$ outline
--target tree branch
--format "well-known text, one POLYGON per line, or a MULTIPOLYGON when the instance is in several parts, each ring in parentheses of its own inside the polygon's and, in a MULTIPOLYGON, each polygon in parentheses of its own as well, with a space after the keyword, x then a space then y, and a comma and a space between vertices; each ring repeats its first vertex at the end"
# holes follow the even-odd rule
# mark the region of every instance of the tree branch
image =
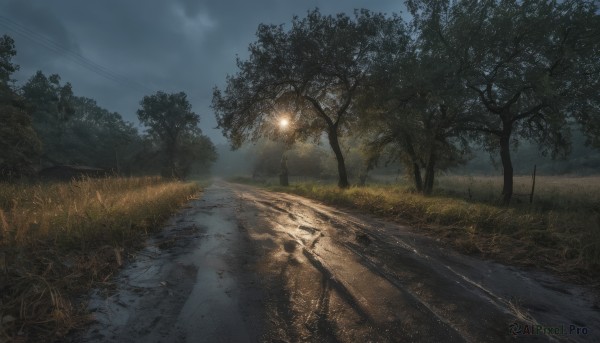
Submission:
POLYGON ((533 107, 526 111, 522 112, 517 115, 513 117, 512 122, 516 122, 517 121, 525 118, 531 115, 536 113, 542 109, 546 106, 544 103, 542 103, 533 107))
POLYGON ((327 117, 327 115, 318 101, 312 97, 307 95, 303 95, 303 97, 311 103, 317 112, 318 115, 325 120, 329 127, 334 127, 334 123, 328 115, 327 117))
POLYGON ((460 130, 476 132, 482 132, 492 134, 499 136, 502 134, 501 130, 489 129, 490 128, 480 127, 461 127, 460 130))
POLYGON ((477 87, 469 84, 467 84, 467 87, 477 92, 480 98, 486 107, 489 111, 496 114, 500 114, 502 112, 501 109, 494 105, 489 102, 486 98, 484 92, 477 87))
POLYGON ((357 80, 353 84, 348 91, 347 96, 343 104, 338 110, 336 114, 336 119, 334 125, 336 128, 341 118, 345 113, 351 103, 353 96, 355 90, 360 82, 361 81, 357 80))
POLYGON ((501 108, 501 111, 504 111, 510 109, 510 106, 517 102, 521 95, 521 92, 523 91, 518 91, 518 92, 514 94, 512 98, 505 103, 501 108))

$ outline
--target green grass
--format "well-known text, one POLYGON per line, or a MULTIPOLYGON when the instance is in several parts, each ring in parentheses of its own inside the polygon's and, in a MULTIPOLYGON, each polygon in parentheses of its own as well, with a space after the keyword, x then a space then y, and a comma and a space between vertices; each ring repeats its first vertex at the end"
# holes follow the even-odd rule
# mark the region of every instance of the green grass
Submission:
POLYGON ((107 283, 132 250, 140 247, 150 232, 160 229, 163 222, 183 204, 198 194, 200 188, 196 182, 179 182, 153 177, 123 178, 90 179, 61 183, 17 184, 0 182, 0 341, 34 341, 42 336, 46 339, 60 337, 89 319, 85 310, 85 304, 76 298, 93 287, 107 283))
MULTIPOLYGON (((415 193, 409 183, 380 180, 366 187, 352 187, 343 191, 333 184, 309 182, 294 183, 289 187, 282 187, 271 184, 262 186, 271 190, 296 194, 328 203, 362 210, 373 214, 407 223, 428 235, 449 242, 463 252, 474 253, 512 264, 534 266, 549 269, 567 278, 573 278, 583 282, 598 282, 600 275, 600 177, 573 178, 561 177, 538 177, 533 204, 529 204, 529 196, 516 196, 510 207, 498 205, 502 179, 490 177, 454 177, 439 177, 434 194, 428 197, 415 193)), ((529 177, 516 177, 515 182, 515 194, 528 194, 532 183, 529 177)), ((251 180, 240 178, 238 182, 252 183, 251 180)))

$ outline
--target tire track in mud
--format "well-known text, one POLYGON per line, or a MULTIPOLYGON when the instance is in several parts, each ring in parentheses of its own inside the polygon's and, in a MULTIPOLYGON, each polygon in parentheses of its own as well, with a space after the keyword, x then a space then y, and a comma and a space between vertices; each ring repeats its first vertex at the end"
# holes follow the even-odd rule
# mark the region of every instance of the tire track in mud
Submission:
MULTIPOLYGON (((381 338, 391 341, 397 340, 399 334, 409 340, 427 340, 427 335, 417 331, 424 329, 418 322, 429 322, 441 335, 430 337, 450 341, 506 341, 514 339, 508 333, 509 324, 518 321, 542 325, 553 325, 546 319, 562 320, 564 325, 571 322, 600 328, 599 312, 592 306, 586 308, 583 314, 577 316, 577 304, 565 312, 564 316, 560 313, 536 313, 535 308, 547 311, 557 311, 556 307, 537 305, 552 287, 557 288, 552 294, 590 296, 584 292, 564 291, 569 285, 552 286, 560 283, 555 280, 547 281, 549 277, 544 275, 538 285, 535 280, 540 274, 531 275, 489 262, 473 261, 436 247, 437 243, 423 237, 404 233, 392 234, 383 221, 376 219, 368 224, 363 217, 357 217, 299 197, 280 193, 271 193, 244 186, 232 186, 260 210, 261 216, 270 217, 269 221, 278 232, 284 233, 302 247, 302 254, 327 282, 322 286, 323 292, 317 303, 315 311, 319 320, 328 317, 322 313, 327 310, 323 299, 329 299, 329 292, 334 292, 368 324, 381 331, 391 327, 393 334, 388 330, 381 338), (381 320, 380 312, 376 319, 371 313, 385 310, 372 308, 377 301, 365 293, 356 279, 343 273, 344 268, 352 264, 361 265, 365 273, 360 277, 384 280, 404 302, 401 322, 407 320, 412 324, 408 328, 396 325, 394 320, 389 321, 381 320), (527 305, 530 311, 514 305, 524 293, 511 288, 514 281, 542 293, 527 305), (499 273, 500 285, 495 290, 487 285, 495 272, 499 273), (345 257, 346 266, 329 261, 345 257), (476 268, 490 268, 486 272, 476 268), (414 239, 414 244, 408 243, 408 239, 414 239), (429 248, 422 242, 433 244, 429 248), (500 280, 508 276, 508 280, 500 280)), ((527 337, 534 341, 579 341, 588 337, 562 337, 556 336, 527 337)), ((402 225, 390 224, 396 230, 402 230, 402 225)), ((571 299, 559 299, 561 304, 567 304, 571 299)), ((577 299, 576 303, 583 304, 586 300, 577 299)))
POLYGON ((336 278, 334 273, 328 268, 324 264, 316 255, 312 253, 305 247, 303 247, 303 254, 318 271, 323 275, 325 279, 329 280, 327 285, 331 284, 336 290, 357 313, 366 320, 375 325, 375 321, 369 314, 361 305, 348 288, 341 281, 336 278))
MULTIPOLYGON (((378 261, 360 252, 360 247, 346 241, 341 244, 361 259, 373 271, 387 280, 401 290, 405 290, 405 286, 401 282, 398 277, 378 261)), ((507 313, 511 313, 509 302, 458 272, 449 266, 443 265, 453 276, 464 280, 468 284, 462 284, 466 289, 471 290, 476 289, 480 291, 480 295, 493 304, 501 311, 507 313)), ((350 220, 346 220, 346 225, 335 219, 331 219, 331 223, 336 227, 341 230, 353 225, 354 232, 358 231, 362 233, 356 234, 358 242, 360 237, 366 237, 370 245, 373 241, 380 245, 390 245, 386 240, 383 234, 375 230, 369 230, 361 223, 350 220)), ((413 246, 401 240, 395 242, 404 249, 413 253, 420 259, 425 261, 432 260, 428 255, 420 252, 413 246)), ((414 299, 425 306, 442 321, 446 321, 446 319, 440 316, 438 311, 431 307, 424 301, 413 294, 414 299)), ((447 270, 440 270, 436 268, 438 273, 444 274, 447 270)), ((421 263, 420 269, 426 269, 425 263, 421 263)), ((323 217, 327 215, 321 212, 323 217)))
MULTIPOLYGON (((285 229, 291 224, 283 225, 279 222, 276 226, 294 240, 297 244, 302 246, 302 253, 310 263, 323 277, 337 294, 344 300, 346 304, 362 318, 364 322, 368 323, 379 331, 384 332, 389 331, 389 323, 382 323, 381 318, 376 319, 370 312, 376 311, 372 303, 377 301, 364 294, 364 286, 362 293, 345 278, 331 268, 328 264, 314 249, 320 238, 324 237, 323 230, 318 229, 313 225, 307 225, 306 221, 297 219, 306 217, 297 213, 291 217, 292 213, 268 201, 252 199, 255 203, 287 214, 296 226, 295 232, 304 232, 311 236, 313 240, 308 240, 304 237, 300 237, 285 229)), ((404 311, 402 320, 408 319, 412 322, 411 326, 427 324, 440 327, 431 338, 439 340, 444 339, 448 341, 463 341, 464 339, 459 332, 435 315, 433 321, 428 318, 427 307, 414 311, 404 311)), ((401 331, 404 336, 411 336, 411 327, 407 327, 402 323, 393 323, 396 325, 395 332, 401 331)), ((394 335, 389 332, 382 337, 390 341, 394 341, 394 335)), ((366 265, 365 273, 372 272, 373 265, 366 265)), ((322 219, 329 219, 327 215, 318 212, 322 219)), ((408 292, 401 288, 396 288, 406 296, 408 292)), ((399 318, 393 318, 384 321, 397 322, 399 318)), ((411 306, 418 307, 417 302, 413 300, 411 306)), ((344 253, 338 250, 337 254, 342 258, 344 253)), ((381 271, 373 273, 380 276, 384 275, 381 271)), ((323 248, 330 253, 334 253, 331 249, 323 248)), ((324 318, 321 310, 319 317, 324 318)), ((379 305, 383 305, 379 299, 379 305)), ((244 198, 249 199, 246 195, 244 198)))
MULTIPOLYGON (((373 325, 377 326, 377 322, 363 307, 360 302, 344 284, 343 281, 338 280, 334 272, 329 268, 324 263, 313 250, 321 236, 320 234, 309 244, 305 244, 305 241, 288 232, 289 237, 290 236, 303 246, 302 250, 304 255, 317 270, 330 280, 334 288, 358 314, 373 325)), ((404 288, 397 279, 392 277, 366 257, 350 246, 348 242, 344 242, 343 246, 351 252, 361 258, 366 267, 371 271, 389 282, 400 291, 413 299, 413 306, 424 306, 426 310, 432 313, 438 321, 451 328, 463 339, 459 329, 454 326, 425 303, 404 288)), ((351 230, 348 226, 344 226, 330 215, 311 208, 319 218, 326 220, 334 226, 348 233, 359 231, 367 238, 366 230, 359 223, 353 222, 355 230, 351 230)), ((298 216, 268 201, 260 200, 255 201, 260 204, 288 214, 293 220, 297 221, 298 216)), ((300 224, 297 230, 302 230, 314 235, 314 233, 320 230, 310 226, 300 224)))
MULTIPOLYGON (((334 288, 353 309, 362 317, 373 325, 378 326, 377 322, 368 312, 368 310, 364 309, 360 302, 354 295, 345 285, 343 281, 338 279, 333 271, 329 268, 326 265, 317 254, 312 251, 321 236, 320 234, 309 244, 305 245, 302 240, 290 233, 287 233, 300 244, 304 245, 302 250, 304 255, 316 269, 318 269, 334 288)), ((453 325, 422 301, 404 288, 397 279, 391 276, 390 273, 383 270, 378 266, 354 248, 350 246, 348 242, 344 242, 343 246, 356 255, 360 257, 368 269, 388 281, 404 294, 413 299, 412 306, 416 307, 423 306, 429 311, 441 322, 454 330, 460 336, 464 338, 459 329, 453 325)), ((308 232, 313 235, 321 230, 304 225, 299 225, 297 230, 303 230, 308 232)), ((322 213, 321 217, 324 218, 326 215, 322 213)))
MULTIPOLYGON (((399 290, 408 294, 420 305, 425 307, 441 321, 451 327, 464 338, 473 341, 477 341, 477 337, 471 336, 466 328, 466 323, 458 323, 455 316, 444 316, 436 305, 426 301, 420 297, 409 287, 392 271, 372 256, 367 256, 359 251, 360 247, 348 242, 342 242, 343 246, 360 258, 371 271, 384 278, 399 290)), ((464 289, 477 295, 495 306, 498 310, 515 318, 524 320, 535 326, 544 326, 528 313, 522 313, 514 304, 454 269, 448 265, 442 264, 442 268, 434 268, 439 274, 448 275, 448 279, 456 278, 461 279, 465 283, 457 283, 464 289)), ((328 219, 331 224, 341 231, 354 232, 359 242, 361 237, 367 237, 368 244, 374 241, 382 245, 388 245, 385 234, 372 227, 368 228, 363 223, 346 218, 342 219, 338 217, 342 212, 332 211, 336 217, 321 210, 316 210, 320 218, 328 219)), ((430 256, 420 252, 413 246, 401 240, 395 242, 404 249, 413 253, 424 261, 431 260, 430 256)), ((547 340, 555 342, 559 341, 555 335, 546 335, 547 340)), ((571 294, 560 288, 554 287, 555 291, 566 294, 571 294)), ((552 289, 552 285, 546 287, 552 289)), ((456 285, 447 285, 451 287, 456 285)))
MULTIPOLYGON (((461 330, 457 325, 455 320, 443 316, 435 305, 430 304, 410 290, 402 282, 398 276, 378 261, 358 251, 360 248, 352 243, 346 241, 341 244, 361 259, 366 266, 374 273, 384 278, 399 290, 408 294, 420 305, 424 306, 441 321, 451 327, 464 338, 473 341, 477 341, 477 338, 470 335, 465 330, 461 330)), ((466 283, 458 283, 464 288, 469 291, 476 293, 483 298, 491 303, 501 312, 517 317, 525 318, 529 323, 535 326, 543 326, 534 318, 529 314, 518 313, 519 309, 515 309, 514 304, 500 296, 447 265, 442 265, 447 270, 436 270, 441 274, 445 274, 449 271, 452 277, 462 279, 466 283)), ((338 216, 344 214, 336 211, 327 212, 313 208, 319 218, 326 220, 340 231, 344 231, 348 233, 354 233, 358 242, 367 245, 374 241, 380 244, 389 245, 386 241, 385 235, 378 230, 372 227, 366 228, 366 224, 346 218, 342 219, 338 216)), ((428 255, 420 252, 413 246, 401 240, 395 242, 408 251, 410 251, 423 260, 431 260, 428 255)), ((570 294, 569 292, 557 287, 545 286, 563 294, 570 294)), ((545 337, 551 341, 558 341, 556 336, 549 335, 545 337)))

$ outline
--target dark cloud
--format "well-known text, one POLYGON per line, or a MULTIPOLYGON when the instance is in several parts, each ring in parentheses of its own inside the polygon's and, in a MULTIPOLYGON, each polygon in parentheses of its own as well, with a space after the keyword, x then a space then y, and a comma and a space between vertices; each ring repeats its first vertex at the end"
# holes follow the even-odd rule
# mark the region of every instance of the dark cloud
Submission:
MULTIPOLYGON (((80 53, 80 48, 75 37, 71 36, 69 32, 60 19, 54 15, 48 13, 42 8, 31 2, 15 1, 8 2, 0 13, 1 18, 0 25, 0 29, 2 33, 7 32, 17 41, 18 56, 18 61, 22 67, 22 74, 26 72, 29 76, 33 70, 42 69, 46 69, 61 68, 60 54, 63 49, 67 49, 80 53), (21 37, 30 37, 32 43, 25 44, 21 44, 21 37), (21 21, 20 18, 27 18, 27 21, 21 21), (11 33, 18 32, 18 35, 11 33)), ((29 38, 23 38, 24 41, 29 38)))
POLYGON ((182 7, 183 8, 186 15, 190 18, 194 18, 203 13, 204 8, 205 10, 205 6, 202 1, 192 0, 180 0, 182 1, 177 1, 182 7))
POLYGON ((69 33, 59 18, 51 13, 49 13, 34 3, 26 1, 11 1, 6 6, 6 10, 2 12, 8 19, 7 23, 20 30, 27 33, 32 31, 40 33, 44 36, 53 40, 53 41, 66 48, 78 50, 79 48, 77 43, 69 33), (27 25, 19 25, 19 22, 11 20, 11 18, 21 18, 23 17, 28 18, 27 25))
POLYGON ((120 112, 127 120, 136 122, 135 113, 143 96, 157 90, 186 92, 196 112, 201 114, 203 131, 216 141, 224 141, 219 132, 211 129, 217 124, 209 107, 212 89, 216 85, 223 85, 226 75, 235 73, 235 55, 246 56, 248 44, 252 42, 258 23, 288 24, 294 14, 303 16, 307 11, 317 7, 324 13, 352 12, 356 8, 366 8, 381 12, 400 12, 403 7, 399 0, 374 1, 364 0, 331 1, 261 0, 252 1, 242 0, 201 1, 193 0, 164 1, 160 0, 128 1, 115 0, 93 1, 61 0, 50 1, 44 0, 0 0, 0 16, 8 18, 66 48, 51 50, 31 38, 33 34, 20 34, 0 24, 0 34, 7 33, 15 38, 18 54, 15 60, 22 67, 16 77, 23 82, 39 68, 46 73, 58 73, 64 81, 72 82, 76 94, 96 99, 100 105, 110 110, 120 112), (106 68, 119 82, 108 79, 74 61, 72 51, 106 68))

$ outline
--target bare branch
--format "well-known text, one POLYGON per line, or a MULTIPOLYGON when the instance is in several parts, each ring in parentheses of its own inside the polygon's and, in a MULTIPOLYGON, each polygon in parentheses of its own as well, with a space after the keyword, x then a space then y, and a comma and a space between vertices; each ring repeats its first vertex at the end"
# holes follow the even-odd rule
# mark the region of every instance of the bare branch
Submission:
POLYGON ((500 114, 503 110, 497 106, 493 105, 488 99, 486 99, 485 93, 477 87, 469 84, 468 83, 467 87, 477 92, 479 96, 483 103, 489 111, 496 114, 500 114))

